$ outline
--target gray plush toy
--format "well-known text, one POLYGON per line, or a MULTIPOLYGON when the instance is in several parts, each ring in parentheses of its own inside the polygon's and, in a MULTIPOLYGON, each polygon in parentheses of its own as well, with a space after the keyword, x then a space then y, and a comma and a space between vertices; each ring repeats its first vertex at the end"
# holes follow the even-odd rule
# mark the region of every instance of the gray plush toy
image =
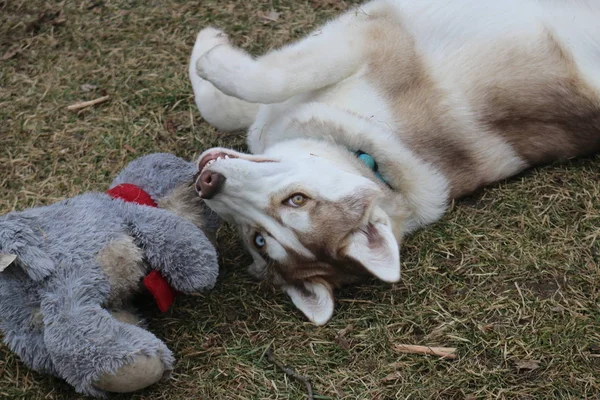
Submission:
POLYGON ((217 255, 211 238, 219 224, 219 218, 203 205, 192 184, 196 168, 194 164, 169 154, 151 154, 133 161, 116 177, 108 193, 88 193, 48 206, 10 213, 0 218, 0 328, 3 332, 5 344, 33 369, 63 378, 79 392, 100 397, 109 392, 129 392, 143 388, 167 376, 173 365, 173 355, 163 342, 141 326, 141 320, 131 309, 131 296, 149 287, 160 308, 167 309, 173 294, 169 286, 177 291, 187 293, 210 289, 215 283, 218 273, 217 255))

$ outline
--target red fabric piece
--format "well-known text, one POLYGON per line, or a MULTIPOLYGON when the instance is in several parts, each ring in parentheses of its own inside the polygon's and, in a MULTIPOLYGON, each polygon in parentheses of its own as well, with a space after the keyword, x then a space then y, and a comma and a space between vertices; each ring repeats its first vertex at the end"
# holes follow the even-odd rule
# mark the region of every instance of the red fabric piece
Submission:
POLYGON ((157 205, 154 201, 149 194, 142 189, 135 185, 131 184, 121 184, 107 191, 110 196, 114 198, 123 200, 127 202, 131 202, 139 204, 153 207, 157 207, 157 205))
POLYGON ((143 280, 143 284, 153 296, 160 311, 164 313, 169 309, 173 302, 176 294, 175 290, 171 287, 165 278, 156 270, 152 270, 143 280))
MULTIPOLYGON (((164 313, 169 309, 172 304, 177 293, 169 284, 167 280, 157 270, 152 270, 143 280, 144 285, 154 298, 159 310, 164 313)), ((113 198, 142 205, 153 207, 157 207, 156 203, 147 192, 135 185, 131 184, 121 184, 105 192, 113 198)))

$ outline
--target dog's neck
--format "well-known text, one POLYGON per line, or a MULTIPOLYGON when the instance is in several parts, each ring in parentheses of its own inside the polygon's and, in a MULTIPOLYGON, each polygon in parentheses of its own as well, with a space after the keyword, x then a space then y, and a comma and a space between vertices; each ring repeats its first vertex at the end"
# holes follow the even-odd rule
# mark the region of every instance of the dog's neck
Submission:
MULTIPOLYGON (((395 235, 401 237, 417 228, 437 220, 445 211, 449 198, 447 181, 440 172, 420 159, 393 135, 380 125, 355 114, 324 105, 320 107, 311 106, 310 113, 295 113, 278 131, 277 142, 292 140, 302 142, 303 147, 313 148, 317 152, 343 168, 366 177, 379 184, 385 194, 380 205, 392 219, 397 219, 402 228, 395 235), (358 150, 368 153, 378 163, 379 171, 385 182, 383 182, 362 162, 358 160, 354 154, 358 150)), ((264 143, 270 147, 276 143, 264 143)))

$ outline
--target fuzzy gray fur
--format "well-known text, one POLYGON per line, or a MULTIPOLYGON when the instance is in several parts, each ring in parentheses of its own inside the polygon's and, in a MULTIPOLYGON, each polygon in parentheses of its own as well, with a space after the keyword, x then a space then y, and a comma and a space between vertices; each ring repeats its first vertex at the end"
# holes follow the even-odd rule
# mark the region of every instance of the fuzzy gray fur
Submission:
MULTIPOLYGON (((0 274, 0 329, 4 332, 4 342, 31 368, 63 378, 79 392, 100 397, 105 394, 91 384, 103 373, 112 373, 138 355, 159 356, 169 370, 174 360, 172 353, 161 340, 142 328, 116 320, 106 308, 112 288, 96 257, 109 242, 130 236, 143 252, 148 266, 161 272, 175 289, 187 293, 210 289, 214 286, 218 273, 217 253, 204 232, 192 223, 168 211, 113 199, 104 193, 87 193, 49 206, 34 208, 0 217, 0 253, 16 254, 17 260, 0 274)), ((169 154, 151 154, 131 162, 111 184, 132 183, 147 191, 155 201, 168 194, 178 185, 191 183, 196 169, 193 164, 169 154)), ((216 230, 219 220, 207 209, 209 228, 216 230)))

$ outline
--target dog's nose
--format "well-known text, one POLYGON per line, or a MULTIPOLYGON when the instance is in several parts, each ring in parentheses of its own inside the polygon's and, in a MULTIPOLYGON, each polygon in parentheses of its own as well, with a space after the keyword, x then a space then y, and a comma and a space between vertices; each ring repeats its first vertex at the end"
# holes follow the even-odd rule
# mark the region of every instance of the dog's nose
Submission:
POLYGON ((199 177, 196 182, 196 188, 199 193, 201 198, 206 199, 210 199, 220 192, 224 184, 226 179, 221 173, 210 171, 204 171, 199 177))

